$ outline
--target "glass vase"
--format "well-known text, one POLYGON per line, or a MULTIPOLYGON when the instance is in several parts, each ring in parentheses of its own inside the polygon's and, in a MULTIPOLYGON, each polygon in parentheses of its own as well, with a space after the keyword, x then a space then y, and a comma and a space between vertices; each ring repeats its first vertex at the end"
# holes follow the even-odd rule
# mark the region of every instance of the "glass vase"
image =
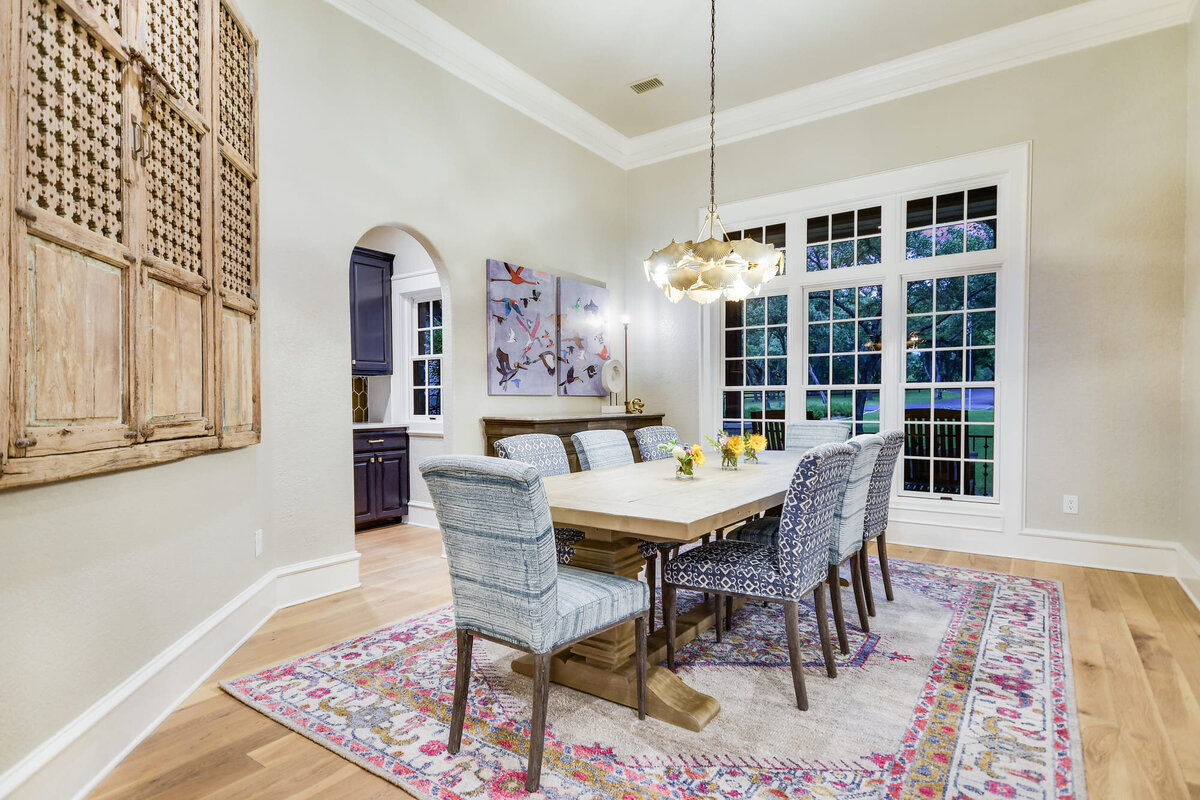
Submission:
POLYGON ((724 470, 738 470, 738 458, 736 454, 722 454, 721 469, 724 470))
POLYGON ((682 464, 676 468, 676 478, 679 480, 692 480, 694 476, 692 468, 689 467, 685 468, 682 464))

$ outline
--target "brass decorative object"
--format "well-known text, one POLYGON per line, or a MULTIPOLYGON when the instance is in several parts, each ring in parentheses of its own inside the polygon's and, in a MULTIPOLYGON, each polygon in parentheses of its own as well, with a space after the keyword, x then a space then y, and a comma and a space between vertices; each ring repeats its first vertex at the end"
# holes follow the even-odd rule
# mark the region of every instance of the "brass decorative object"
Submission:
POLYGON ((641 399, 636 397, 626 401, 625 406, 626 413, 631 414, 639 414, 644 413, 645 404, 641 399))

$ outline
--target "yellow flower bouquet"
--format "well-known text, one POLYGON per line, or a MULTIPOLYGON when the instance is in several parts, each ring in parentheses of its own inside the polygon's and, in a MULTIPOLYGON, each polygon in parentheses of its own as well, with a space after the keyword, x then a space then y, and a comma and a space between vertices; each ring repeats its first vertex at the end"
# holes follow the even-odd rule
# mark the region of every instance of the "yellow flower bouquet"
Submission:
POLYGON ((721 432, 716 438, 706 437, 709 442, 721 453, 721 468, 725 470, 736 470, 738 458, 746 451, 746 442, 741 435, 729 435, 721 432))
POLYGON ((659 445, 659 449, 669 451, 677 461, 676 478, 682 480, 691 480, 694 476, 694 467, 704 465, 705 459, 703 451, 699 444, 688 446, 680 445, 677 441, 673 440, 659 445))
POLYGON ((756 464, 758 463, 758 454, 766 450, 768 444, 766 438, 761 434, 755 433, 746 438, 744 460, 756 464))

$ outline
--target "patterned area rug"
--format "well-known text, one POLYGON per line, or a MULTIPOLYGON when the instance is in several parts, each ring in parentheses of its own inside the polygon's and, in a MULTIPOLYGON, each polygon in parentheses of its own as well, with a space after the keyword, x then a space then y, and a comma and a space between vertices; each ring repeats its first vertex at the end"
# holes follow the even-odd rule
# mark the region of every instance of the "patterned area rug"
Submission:
MULTIPOLYGON (((639 723, 633 710, 552 685, 541 793, 533 797, 698 800, 702 798, 877 798, 958 800, 962 798, 1083 798, 1085 793, 1071 669, 1060 589, 1054 582, 893 559, 896 602, 886 602, 877 579, 877 615, 869 635, 858 630, 851 592, 845 590, 852 653, 839 657, 837 680, 824 674, 812 608, 802 609, 801 626, 810 711, 795 709, 780 606, 747 605, 735 613, 734 629, 717 645, 712 630, 679 651, 679 673, 689 685, 720 700, 723 710, 698 734, 652 719, 639 723)), ((524 798, 524 765, 531 714, 531 682, 510 669, 514 651, 477 640, 463 749, 454 757, 445 752, 453 686, 455 644, 451 611, 446 607, 221 686, 234 697, 421 798, 524 798)), ((681 609, 699 600, 680 593, 681 609)))

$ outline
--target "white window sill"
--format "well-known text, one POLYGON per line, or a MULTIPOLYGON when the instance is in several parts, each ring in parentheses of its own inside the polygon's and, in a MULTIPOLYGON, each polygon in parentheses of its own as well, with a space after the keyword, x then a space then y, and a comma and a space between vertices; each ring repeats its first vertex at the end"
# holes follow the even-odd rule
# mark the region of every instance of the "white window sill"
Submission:
POLYGON ((420 419, 397 423, 407 426, 410 437, 414 436, 428 438, 444 438, 444 427, 441 421, 433 422, 426 419, 420 419))

